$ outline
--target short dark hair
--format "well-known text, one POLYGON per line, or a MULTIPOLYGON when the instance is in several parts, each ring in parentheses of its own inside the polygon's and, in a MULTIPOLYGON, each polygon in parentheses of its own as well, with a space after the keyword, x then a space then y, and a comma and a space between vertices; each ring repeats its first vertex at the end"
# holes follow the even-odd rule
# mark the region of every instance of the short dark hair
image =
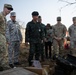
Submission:
POLYGON ((74 21, 76 18, 76 17, 73 17, 72 20, 74 21))

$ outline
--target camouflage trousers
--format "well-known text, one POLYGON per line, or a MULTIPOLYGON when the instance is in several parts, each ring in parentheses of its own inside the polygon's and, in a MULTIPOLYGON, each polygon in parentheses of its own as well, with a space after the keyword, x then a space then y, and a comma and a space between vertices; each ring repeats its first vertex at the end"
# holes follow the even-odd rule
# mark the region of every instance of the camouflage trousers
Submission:
POLYGON ((76 41, 71 40, 70 43, 71 51, 72 55, 76 56, 76 41))
POLYGON ((53 43, 53 57, 55 55, 59 55, 63 56, 64 54, 64 40, 62 40, 59 42, 57 42, 54 38, 53 43))
POLYGON ((12 41, 8 47, 8 52, 9 64, 12 64, 20 61, 18 61, 19 57, 19 53, 20 51, 19 50, 20 46, 20 42, 18 41, 14 41, 13 43, 12 41))
POLYGON ((0 34, 0 67, 6 67, 7 62, 8 63, 7 59, 8 61, 7 57, 8 59, 7 54, 7 50, 6 39, 4 35, 0 34))
POLYGON ((40 54, 40 52, 41 48, 40 50, 41 44, 42 43, 30 43, 30 45, 29 56, 28 60, 29 62, 29 66, 33 65, 32 64, 32 62, 30 61, 32 61, 34 56, 35 56, 35 60, 39 60, 40 54))

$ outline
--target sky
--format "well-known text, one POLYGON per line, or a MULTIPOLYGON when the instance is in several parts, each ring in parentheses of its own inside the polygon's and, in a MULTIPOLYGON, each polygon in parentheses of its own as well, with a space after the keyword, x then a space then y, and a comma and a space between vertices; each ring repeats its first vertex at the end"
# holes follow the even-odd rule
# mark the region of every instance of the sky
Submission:
MULTIPOLYGON (((32 18, 31 13, 34 11, 38 11, 40 15, 41 17, 42 15, 42 22, 46 25, 48 23, 52 24, 50 25, 54 25, 58 22, 56 22, 56 17, 61 16, 62 18, 62 22, 65 26, 66 24, 67 29, 71 24, 72 26, 72 17, 76 16, 76 10, 75 12, 76 8, 75 9, 76 5, 76 4, 69 6, 66 7, 61 10, 61 13, 60 12, 60 11, 59 11, 61 7, 65 6, 66 4, 67 3, 56 0, 0 0, 0 13, 3 9, 4 4, 11 4, 12 5, 14 9, 13 12, 16 12, 17 16, 17 20, 21 20, 19 21, 24 22, 24 27, 26 27, 26 25, 30 20, 31 22, 32 18)), ((10 15, 8 15, 7 18, 7 20, 10 20, 10 15)), ((72 2, 76 1, 74 0, 68 0, 66 1, 72 2)))

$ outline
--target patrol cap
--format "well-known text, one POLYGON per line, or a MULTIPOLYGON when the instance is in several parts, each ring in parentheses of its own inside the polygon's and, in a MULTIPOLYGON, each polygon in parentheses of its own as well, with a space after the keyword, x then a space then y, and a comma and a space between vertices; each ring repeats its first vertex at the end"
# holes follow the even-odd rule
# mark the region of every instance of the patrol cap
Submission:
POLYGON ((73 17, 73 21, 76 20, 76 17, 73 17))
POLYGON ((36 11, 34 11, 33 13, 32 11, 32 16, 38 16, 40 14, 36 11))
POLYGON ((16 12, 12 12, 11 11, 10 16, 16 16, 16 12))
POLYGON ((61 21, 61 17, 57 17, 57 21, 61 21))
POLYGON ((4 4, 4 8, 6 8, 12 11, 13 9, 12 5, 8 4, 4 4))

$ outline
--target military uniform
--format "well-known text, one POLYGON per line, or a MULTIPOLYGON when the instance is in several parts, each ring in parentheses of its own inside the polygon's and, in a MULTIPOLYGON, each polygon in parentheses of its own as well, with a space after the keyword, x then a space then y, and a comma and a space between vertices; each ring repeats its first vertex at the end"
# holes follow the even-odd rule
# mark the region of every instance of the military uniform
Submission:
POLYGON ((29 65, 31 66, 32 65, 31 60, 33 60, 34 54, 35 56, 35 60, 39 60, 40 53, 41 41, 42 41, 44 36, 43 31, 43 30, 40 24, 36 22, 35 24, 32 20, 31 22, 28 23, 26 29, 25 38, 26 36, 25 42, 29 42, 30 44, 29 57, 28 62, 29 60, 29 65))
MULTIPOLYGON (((41 42, 41 48, 40 46, 41 50, 40 49, 41 53, 40 51, 41 55, 40 53, 41 56, 41 60, 44 61, 44 39, 42 44, 41 42)), ((45 25, 42 23, 40 23, 41 26, 43 30, 44 34, 44 38, 45 38, 46 28, 45 30, 45 25)))
POLYGON ((53 41, 53 52, 54 56, 56 54, 59 55, 57 54, 63 55, 64 45, 63 47, 64 43, 64 37, 66 36, 66 32, 67 30, 65 26, 66 25, 61 24, 59 25, 57 24, 53 26, 54 32, 54 37, 55 37, 60 38, 61 38, 61 41, 58 41, 54 38, 53 41))
POLYGON ((70 45, 72 50, 72 54, 76 54, 76 26, 75 25, 71 25, 69 28, 68 33, 69 31, 70 39, 70 45), (75 50, 74 51, 74 49, 75 49, 75 50))
POLYGON ((5 31, 6 19, 4 15, 3 16, 3 12, 1 12, 0 15, 0 67, 5 67, 7 62, 7 49, 6 44, 5 31))
MULTIPOLYGON (((19 56, 19 55, 20 42, 22 41, 22 37, 19 25, 20 24, 16 21, 9 20, 7 23, 6 33, 6 37, 8 44, 9 42, 8 48, 9 62, 9 64, 11 64, 19 62, 18 60, 19 56), (13 56, 14 53, 14 57, 13 56), (14 59, 14 62, 13 60, 14 59)), ((12 11, 12 13, 13 13, 13 12, 12 11)))
MULTIPOLYGON (((0 71, 5 69, 8 68, 8 62, 7 59, 9 59, 7 58, 7 45, 6 45, 5 28, 6 28, 6 17, 4 16, 5 11, 4 11, 0 13, 0 71)), ((9 4, 4 4, 4 8, 7 8, 8 10, 11 10, 12 12, 13 8, 12 8, 12 5, 9 4), (9 9, 8 8, 9 8, 9 9)), ((5 15, 6 15, 6 14, 5 15)))

